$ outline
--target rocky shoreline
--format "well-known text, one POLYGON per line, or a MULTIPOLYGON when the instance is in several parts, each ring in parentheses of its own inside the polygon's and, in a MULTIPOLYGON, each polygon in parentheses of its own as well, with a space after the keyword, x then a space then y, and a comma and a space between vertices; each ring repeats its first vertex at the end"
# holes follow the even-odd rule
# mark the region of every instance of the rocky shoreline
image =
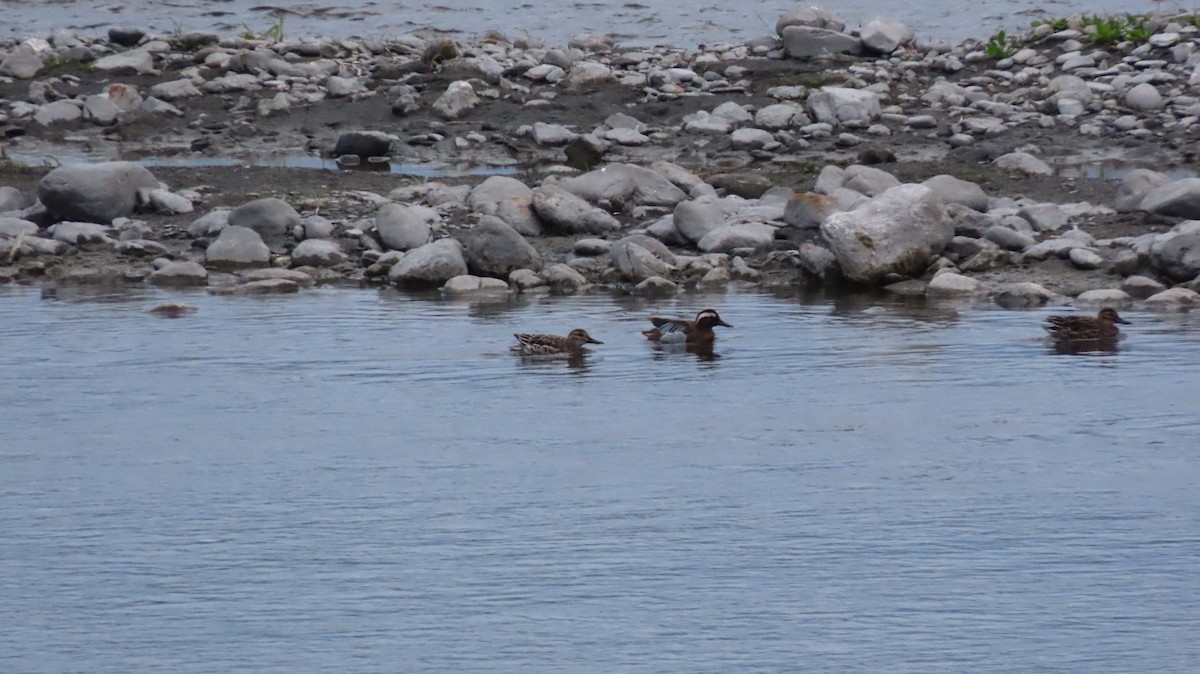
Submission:
POLYGON ((158 36, 117 28, 100 40, 57 31, 0 48, 0 283, 149 283, 237 294, 293 292, 313 283, 387 284, 463 296, 485 293, 568 293, 598 287, 648 295, 749 285, 880 288, 905 296, 991 299, 1008 307, 1068 302, 1187 309, 1200 301, 1200 183, 1190 168, 1200 136, 1200 21, 1195 17, 1074 17, 1033 27, 1027 34, 952 45, 922 43, 901 23, 878 20, 852 33, 824 9, 800 8, 779 18, 775 33, 738 44, 625 50, 604 35, 580 35, 561 47, 489 33, 473 45, 417 36, 374 42, 186 33, 158 36), (285 167, 298 159, 337 161, 340 170, 285 167), (1120 180, 1085 177, 1115 161, 1120 180), (55 168, 37 165, 42 157, 78 158, 55 168))

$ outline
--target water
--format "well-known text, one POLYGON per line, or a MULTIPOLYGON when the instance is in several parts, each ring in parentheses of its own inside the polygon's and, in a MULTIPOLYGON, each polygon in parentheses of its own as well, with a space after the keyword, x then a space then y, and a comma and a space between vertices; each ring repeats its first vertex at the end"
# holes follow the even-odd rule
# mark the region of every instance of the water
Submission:
POLYGON ((224 34, 252 33, 262 34, 274 29, 281 15, 285 37, 313 36, 378 38, 424 30, 435 30, 468 37, 496 28, 514 37, 527 35, 561 44, 575 34, 590 31, 608 32, 627 44, 645 45, 663 43, 686 47, 737 40, 774 32, 776 18, 797 5, 823 4, 854 28, 879 16, 903 20, 923 38, 958 40, 967 37, 988 37, 1001 29, 1025 29, 1035 19, 1076 14, 1173 13, 1197 9, 1198 0, 1008 0, 981 6, 956 0, 930 0, 921 4, 891 0, 846 0, 836 3, 805 3, 792 0, 764 0, 753 5, 705 0, 562 3, 558 0, 525 0, 517 3, 492 0, 441 0, 433 4, 380 0, 363 3, 327 3, 284 1, 263 4, 257 0, 203 0, 199 2, 169 2, 143 0, 115 3, 110 0, 0 0, 0 13, 5 19, 1 36, 21 38, 67 27, 87 34, 102 33, 112 26, 135 26, 162 34, 178 31, 214 30, 224 34))
POLYGON ((654 304, 604 296, 481 303, 436 301, 388 291, 321 289, 283 298, 233 298, 140 291, 112 296, 88 288, 39 291, 9 286, 0 297, 0 672, 416 671, 429 672, 966 672, 1183 672, 1200 664, 1200 598, 1194 581, 1200 549, 1200 426, 1195 413, 1200 317, 1128 312, 1130 336, 1116 354, 1057 356, 1037 336, 1043 311, 880 305, 869 299, 820 300, 757 294, 686 296, 654 304), (650 313, 685 314, 713 305, 736 328, 723 332, 713 359, 655 350, 638 335, 650 313), (606 342, 582 362, 523 362, 504 353, 514 331, 564 331, 578 325, 606 342), (179 298, 199 306, 199 313, 176 321, 150 316, 147 308, 179 298))

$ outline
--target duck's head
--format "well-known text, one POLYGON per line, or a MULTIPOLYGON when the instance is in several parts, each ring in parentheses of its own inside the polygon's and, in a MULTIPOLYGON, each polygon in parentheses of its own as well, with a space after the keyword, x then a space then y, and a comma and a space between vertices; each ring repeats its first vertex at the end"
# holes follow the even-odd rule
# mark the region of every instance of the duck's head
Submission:
POLYGON ((710 329, 715 326, 719 325, 732 328, 733 326, 722 320, 717 312, 712 309, 704 309, 698 313, 695 322, 698 329, 710 329))
POLYGON ((594 344, 603 344, 603 342, 595 339, 588 334, 586 330, 578 328, 573 330, 567 335, 568 340, 574 343, 581 344, 587 343, 594 344))
POLYGON ((1099 320, 1113 323, 1130 324, 1130 322, 1120 317, 1117 311, 1112 308, 1104 308, 1099 311, 1098 318, 1099 320))

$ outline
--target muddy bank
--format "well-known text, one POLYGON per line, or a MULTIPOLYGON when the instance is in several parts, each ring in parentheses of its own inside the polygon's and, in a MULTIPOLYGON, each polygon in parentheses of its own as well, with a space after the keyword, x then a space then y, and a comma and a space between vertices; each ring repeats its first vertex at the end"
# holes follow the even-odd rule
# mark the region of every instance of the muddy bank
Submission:
MULTIPOLYGON (((172 263, 189 262, 204 270, 174 281, 237 288, 251 267, 291 268, 316 281, 441 287, 446 269, 505 281, 513 292, 569 292, 592 286, 656 293, 731 283, 892 286, 896 292, 1011 299, 1010 285, 1032 281, 1044 291, 1022 296, 1021 303, 1060 302, 1090 290, 1120 290, 1101 301, 1123 303, 1179 283, 1194 285, 1188 253, 1178 253, 1191 213, 1176 200, 1143 202, 1153 190, 1187 184, 1198 135, 1192 86, 1197 26, 1192 17, 1152 18, 1108 42, 1087 19, 1040 27, 1020 38, 937 47, 918 43, 904 26, 889 22, 850 33, 829 14, 781 16, 776 37, 696 49, 626 49, 607 36, 585 35, 558 49, 494 34, 472 44, 407 36, 393 41, 310 40, 285 42, 208 34, 114 35, 103 41, 56 34, 54 44, 25 41, 9 45, 3 62, 0 184, 15 194, 4 216, 34 223, 0 230, 0 279, 26 283, 144 283, 172 263), (137 159, 168 189, 154 201, 139 191, 128 214, 95 221, 106 230, 52 229, 65 211, 53 204, 32 204, 52 164, 137 159), (257 231, 267 252, 236 264, 211 264, 224 224, 197 221, 269 197, 280 199, 296 213, 283 230, 257 231), (894 224, 870 235, 869 256, 896 245, 895 259, 858 260, 836 237, 863 241, 862 207, 903 184, 911 200, 938 204, 924 222, 894 224), (392 267, 443 237, 458 241, 462 256, 438 271, 396 276, 392 267), (484 263, 490 245, 533 249, 514 256, 523 266, 484 263), (295 251, 309 238, 328 255, 297 265, 295 251), (497 200, 479 197, 494 175, 511 181, 497 200), (409 246, 387 232, 395 226, 418 234, 409 246), (890 240, 907 227, 917 240, 890 240), (408 210, 384 215, 388 203, 408 210)), ((256 291, 294 290, 304 283, 297 275, 256 275, 256 291)), ((471 292, 471 283, 458 281, 447 292, 471 292)))

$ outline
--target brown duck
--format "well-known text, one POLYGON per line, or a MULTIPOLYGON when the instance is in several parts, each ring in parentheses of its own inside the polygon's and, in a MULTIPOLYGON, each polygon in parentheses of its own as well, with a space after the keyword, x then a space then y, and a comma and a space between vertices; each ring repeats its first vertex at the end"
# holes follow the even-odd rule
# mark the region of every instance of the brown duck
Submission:
POLYGON ((642 332, 649 340, 667 344, 711 344, 715 339, 714 326, 719 325, 732 328, 733 326, 723 321, 714 309, 704 309, 697 314, 695 320, 678 319, 655 317, 649 319, 656 327, 642 332))
POLYGON ((556 335, 542 334, 513 334, 518 343, 509 348, 511 354, 524 356, 577 355, 586 352, 583 344, 604 344, 593 338, 583 329, 574 329, 565 337, 556 335))
POLYGON ((1100 310, 1096 317, 1072 315, 1047 317, 1044 328, 1057 342, 1076 342, 1116 340, 1120 332, 1115 324, 1129 324, 1129 322, 1121 318, 1115 309, 1105 308, 1100 310))

